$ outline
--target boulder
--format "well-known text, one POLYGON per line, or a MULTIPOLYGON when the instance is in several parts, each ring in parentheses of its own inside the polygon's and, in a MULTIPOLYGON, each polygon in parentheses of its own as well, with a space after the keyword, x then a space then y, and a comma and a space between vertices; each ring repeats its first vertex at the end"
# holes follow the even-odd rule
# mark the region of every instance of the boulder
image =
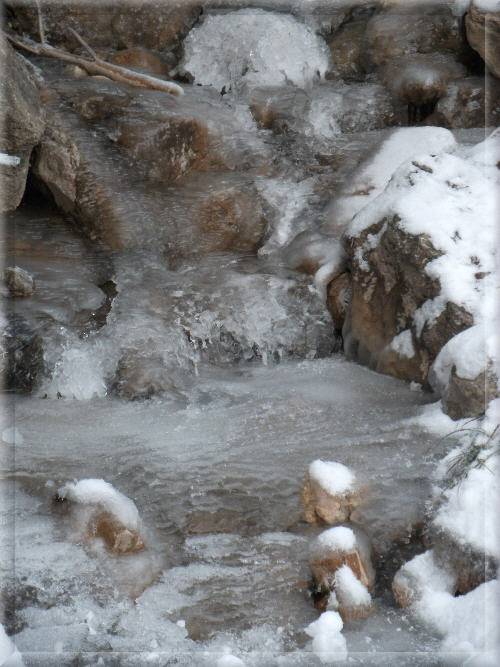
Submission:
POLYGON ((346 23, 337 31, 327 39, 330 50, 332 66, 326 78, 340 78, 346 81, 362 81, 374 69, 370 60, 366 40, 366 35, 368 18, 359 18, 346 23))
POLYGON ((0 161, 0 174, 2 181, 0 211, 14 210, 19 204, 24 193, 31 152, 40 139, 44 129, 44 116, 38 86, 32 69, 24 58, 16 53, 5 39, 0 39, 0 62, 3 75, 0 84, 0 96, 2 103, 2 120, 0 132, 0 152, 14 157, 9 161, 0 161))
POLYGON ((368 590, 372 590, 375 582, 375 573, 371 562, 370 545, 365 535, 358 530, 354 530, 345 526, 336 526, 321 533, 311 546, 310 559, 310 566, 316 590, 323 593, 328 593, 334 589, 336 572, 344 565, 348 565, 356 577, 368 590))
MULTIPOLYGON (((139 46, 144 48, 162 51, 176 48, 198 18, 201 10, 201 3, 194 0, 171 0, 167 3, 155 0, 145 3, 105 3, 98 6, 90 0, 76 3, 71 0, 64 0, 56 3, 44 3, 43 8, 43 17, 47 39, 53 45, 75 51, 81 48, 80 44, 67 28, 72 27, 93 47, 120 49, 139 46)), ((20 31, 35 39, 39 39, 37 12, 35 0, 19 2, 14 0, 8 3, 13 19, 20 31)))
POLYGON ((397 3, 396 5, 374 15, 369 22, 367 29, 367 40, 370 58, 376 66, 382 66, 392 63, 396 64, 400 58, 414 54, 443 53, 460 54, 465 49, 461 31, 461 19, 450 11, 450 8, 412 3, 397 3))
POLYGON ((351 470, 342 464, 335 462, 316 460, 310 466, 305 478, 301 496, 304 509, 304 518, 308 523, 333 525, 345 522, 349 520, 351 513, 360 502, 360 496, 359 487, 351 470))
POLYGON ((31 274, 27 271, 17 266, 12 267, 7 267, 4 271, 4 281, 11 297, 28 297, 32 295, 35 289, 35 282, 31 274))
POLYGON ((495 11, 489 11, 488 4, 481 3, 473 0, 465 19, 467 39, 471 47, 481 55, 489 70, 495 77, 500 78, 500 11, 497 6, 495 11))
POLYGON ((158 356, 146 356, 128 352, 123 355, 118 364, 113 384, 113 391, 122 398, 129 400, 136 400, 147 399, 167 393, 179 394, 162 358, 158 356))

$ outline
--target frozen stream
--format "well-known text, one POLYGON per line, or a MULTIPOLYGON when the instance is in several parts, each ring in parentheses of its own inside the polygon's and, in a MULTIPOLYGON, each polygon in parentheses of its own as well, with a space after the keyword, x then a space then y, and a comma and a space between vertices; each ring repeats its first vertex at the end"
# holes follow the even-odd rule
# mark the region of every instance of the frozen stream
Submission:
MULTIPOLYGON (((59 664, 159 664, 214 665, 227 649, 250 665, 316 665, 303 628, 318 616, 308 595, 307 547, 316 530, 301 522, 299 496, 301 482, 309 461, 319 457, 337 460, 352 467, 371 489, 357 519, 372 536, 380 570, 376 615, 351 624, 344 630, 351 658, 360 664, 440 664, 430 653, 438 642, 394 607, 384 579, 405 558, 405 536, 421 515, 430 490, 429 477, 445 446, 404 422, 417 413, 427 397, 401 383, 335 357, 326 360, 290 362, 268 368, 258 363, 226 370, 204 369, 186 404, 156 400, 129 404, 109 397, 88 402, 35 398, 16 398, 12 405, 19 437, 15 454, 15 492, 4 507, 15 502, 15 569, 8 568, 7 622, 29 664, 54 664, 54 651, 59 664), (55 486, 71 478, 103 477, 135 501, 145 524, 148 548, 141 554, 115 558, 94 542, 84 541, 72 514, 52 501, 55 486)), ((6 493, 14 493, 11 483, 4 481, 6 493)), ((3 546, 12 557, 13 544, 3 546)))

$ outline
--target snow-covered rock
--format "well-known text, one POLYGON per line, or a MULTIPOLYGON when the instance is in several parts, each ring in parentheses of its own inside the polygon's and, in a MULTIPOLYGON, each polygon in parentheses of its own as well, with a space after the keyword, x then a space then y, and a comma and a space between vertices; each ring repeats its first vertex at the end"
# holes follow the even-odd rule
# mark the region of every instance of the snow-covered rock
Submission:
POLYGON ((367 589, 372 590, 375 580, 375 574, 371 560, 371 549, 367 538, 361 531, 345 526, 337 526, 322 532, 311 545, 310 558, 310 565, 313 578, 318 590, 323 593, 327 593, 333 590, 335 585, 335 575, 338 569, 344 565, 348 565, 357 578, 367 589))
POLYGON ((341 633, 343 626, 343 622, 339 614, 333 611, 326 611, 315 621, 305 628, 305 633, 312 638, 312 651, 320 660, 324 664, 332 664, 345 661, 348 655, 346 641, 341 633))
POLYGON ((86 531, 88 536, 101 538, 112 552, 117 554, 132 553, 142 550, 144 546, 144 542, 140 534, 140 519, 138 510, 134 502, 116 489, 109 483, 101 479, 84 479, 77 482, 68 482, 58 490, 57 499, 61 501, 68 501, 92 510, 89 513, 85 512, 86 531))
POLYGON ((440 568, 436 562, 433 550, 429 550, 416 556, 401 567, 395 575, 392 585, 392 590, 397 604, 401 607, 408 607, 421 599, 429 591, 441 591, 454 594, 456 579, 454 574, 447 569, 440 568))
POLYGON ((302 500, 304 507, 304 516, 306 521, 310 523, 325 523, 331 525, 342 523, 349 520, 350 514, 360 501, 359 488, 354 473, 348 468, 339 462, 324 461, 319 459, 310 464, 302 491, 302 500))
POLYGON ((335 573, 334 586, 334 593, 339 612, 344 622, 358 619, 365 618, 371 614, 373 610, 372 599, 367 587, 358 579, 350 567, 347 564, 340 567, 335 573))
POLYGON ((208 15, 203 22, 193 28, 184 42, 184 56, 182 67, 194 77, 195 83, 213 86, 220 90, 245 84, 249 87, 283 85, 290 82, 299 87, 305 87, 323 78, 329 67, 329 51, 325 42, 308 27, 290 15, 269 12, 258 9, 242 9, 231 13, 208 15))
POLYGON ((499 173, 495 166, 499 149, 500 134, 496 131, 488 139, 471 149, 462 149, 454 154, 444 153, 418 156, 398 168, 383 193, 357 214, 346 235, 353 279, 352 305, 346 328, 348 352, 380 371, 425 383, 430 366, 444 345, 452 338, 475 323, 492 322, 495 294, 496 203, 494 194, 500 182, 499 173), (407 331, 404 342, 396 337, 407 331))
POLYGON ((466 30, 468 42, 482 57, 491 73, 500 79, 500 3, 495 0, 473 0, 466 16, 466 30))

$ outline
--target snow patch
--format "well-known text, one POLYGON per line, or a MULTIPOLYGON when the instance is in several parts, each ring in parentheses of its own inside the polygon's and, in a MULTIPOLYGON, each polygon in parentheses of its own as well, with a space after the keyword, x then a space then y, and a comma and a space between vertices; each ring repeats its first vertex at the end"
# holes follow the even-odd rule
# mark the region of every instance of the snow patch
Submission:
POLYGON ((363 584, 355 575, 349 566, 345 564, 336 571, 335 576, 335 593, 339 603, 347 608, 371 606, 371 596, 368 590, 363 584))
POLYGON ((400 357, 411 358, 415 356, 415 350, 413 345, 412 334, 410 330, 405 330, 393 338, 389 346, 391 350, 395 351, 400 357))
POLYGON ((343 661, 347 658, 347 647, 345 638, 341 634, 343 623, 339 614, 334 611, 326 611, 315 621, 305 628, 306 634, 312 638, 312 648, 313 652, 320 660, 324 664, 331 664, 343 661))
POLYGON ((79 504, 88 505, 95 505, 100 507, 111 514, 122 524, 127 528, 131 530, 137 530, 139 525, 139 513, 135 504, 132 500, 113 487, 111 484, 102 479, 81 479, 83 480, 72 482, 68 482, 58 490, 58 495, 63 498, 79 504))
POLYGON ((309 467, 309 475, 312 480, 318 483, 320 487, 330 494, 335 495, 343 494, 353 490, 355 483, 355 474, 347 467, 340 463, 318 459, 311 463, 309 467))
POLYGON ((12 156, 5 153, 0 153, 0 165, 11 166, 18 166, 20 163, 20 158, 16 156, 12 156))
POLYGON ((312 547, 312 552, 315 554, 328 553, 333 551, 350 552, 356 548, 356 537, 352 529, 344 526, 336 526, 322 532, 317 538, 312 547))

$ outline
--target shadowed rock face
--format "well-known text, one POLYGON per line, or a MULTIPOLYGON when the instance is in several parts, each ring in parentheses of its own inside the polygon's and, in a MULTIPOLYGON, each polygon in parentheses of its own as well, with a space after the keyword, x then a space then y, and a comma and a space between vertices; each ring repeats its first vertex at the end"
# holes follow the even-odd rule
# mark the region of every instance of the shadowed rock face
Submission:
POLYGON ((454 420, 470 417, 475 417, 483 415, 486 407, 491 400, 498 397, 499 393, 498 386, 498 380, 490 364, 487 370, 479 374, 476 378, 470 379, 463 378, 458 375, 455 367, 452 368, 448 384, 445 390, 442 398, 444 411, 454 420))
POLYGON ((22 57, 16 54, 6 40, 0 39, 0 67, 2 71, 2 79, 0 83, 0 96, 2 107, 0 122, 0 151, 18 158, 18 164, 8 165, 0 165, 0 177, 2 181, 0 211, 14 210, 19 204, 24 193, 31 151, 40 138, 44 128, 44 115, 41 107, 38 87, 32 72, 22 57))
POLYGON ((484 12, 473 2, 466 17, 466 31, 469 44, 479 53, 486 64, 489 70, 495 77, 500 78, 500 12, 484 12))

